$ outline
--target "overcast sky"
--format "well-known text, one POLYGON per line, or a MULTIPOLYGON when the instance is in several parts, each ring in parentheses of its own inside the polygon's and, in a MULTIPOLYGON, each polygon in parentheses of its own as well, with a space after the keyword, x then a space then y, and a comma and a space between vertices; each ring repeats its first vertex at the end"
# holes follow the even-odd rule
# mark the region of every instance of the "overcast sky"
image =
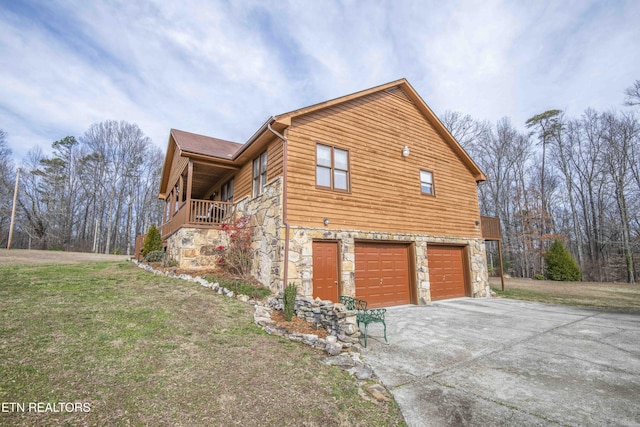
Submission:
POLYGON ((114 1, 0 0, 0 124, 18 163, 34 145, 48 150, 51 143, 68 135, 79 137, 93 124, 109 119, 136 123, 161 149, 166 149, 170 127, 244 143, 268 117, 405 77, 439 117, 448 109, 493 122, 507 115, 522 130, 527 118, 552 108, 565 110, 571 118, 579 116, 588 106, 596 109, 623 108, 624 90, 640 77, 640 1, 545 0, 303 1, 158 1, 136 0, 114 1))

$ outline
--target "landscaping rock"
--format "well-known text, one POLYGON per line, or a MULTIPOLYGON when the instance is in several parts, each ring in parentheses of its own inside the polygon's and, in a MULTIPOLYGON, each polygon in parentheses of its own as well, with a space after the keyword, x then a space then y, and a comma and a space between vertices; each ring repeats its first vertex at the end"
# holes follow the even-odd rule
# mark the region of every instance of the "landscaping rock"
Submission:
POLYGON ((325 351, 329 354, 333 356, 335 356, 341 353, 342 349, 342 344, 334 342, 328 342, 325 348, 325 351))

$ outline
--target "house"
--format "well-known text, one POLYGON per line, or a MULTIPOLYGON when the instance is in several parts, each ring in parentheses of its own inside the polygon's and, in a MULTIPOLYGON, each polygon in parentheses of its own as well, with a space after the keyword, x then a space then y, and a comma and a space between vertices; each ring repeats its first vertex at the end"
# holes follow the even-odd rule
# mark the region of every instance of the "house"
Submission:
POLYGON ((303 295, 336 301, 341 294, 366 299, 370 307, 428 303, 433 300, 464 296, 483 297, 490 293, 476 185, 486 177, 405 78, 393 82, 269 118, 246 143, 241 144, 173 129, 170 133, 159 197, 165 201, 165 215, 161 230, 169 253, 183 268, 206 267, 216 262, 216 249, 223 237, 219 225, 239 216, 250 216, 254 257, 252 271, 255 277, 276 292, 289 283, 295 283, 303 295))

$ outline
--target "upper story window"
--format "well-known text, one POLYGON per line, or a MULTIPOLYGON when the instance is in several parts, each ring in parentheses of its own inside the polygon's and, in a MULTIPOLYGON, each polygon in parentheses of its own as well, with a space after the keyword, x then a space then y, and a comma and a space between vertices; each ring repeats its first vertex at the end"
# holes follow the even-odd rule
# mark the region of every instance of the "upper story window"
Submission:
POLYGON ((348 151, 325 145, 316 144, 316 185, 320 187, 325 187, 334 190, 345 191, 349 191, 349 155, 348 151))
POLYGON ((265 151, 253 161, 253 197, 260 195, 263 191, 266 185, 267 179, 267 152, 265 151))
POLYGON ((420 170, 420 174, 421 192, 424 194, 435 195, 434 190, 433 175, 432 171, 420 170))

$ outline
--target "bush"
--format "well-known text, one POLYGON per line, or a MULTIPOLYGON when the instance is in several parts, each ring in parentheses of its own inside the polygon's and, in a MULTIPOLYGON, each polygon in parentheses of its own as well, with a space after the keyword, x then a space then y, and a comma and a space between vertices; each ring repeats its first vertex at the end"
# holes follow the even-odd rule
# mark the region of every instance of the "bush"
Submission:
POLYGON ((155 262, 163 262, 165 257, 165 252, 161 250, 156 250, 158 251, 153 251, 148 253, 146 257, 144 258, 146 262, 150 263, 155 262))
POLYGON ((147 255, 154 251, 162 251, 163 247, 161 234, 157 227, 153 223, 147 233, 144 242, 142 252, 142 256, 146 259, 147 255))
POLYGON ((582 273, 577 263, 571 254, 561 241, 556 238, 545 255, 546 273, 546 277, 551 280, 560 281, 579 281, 582 277, 582 273))
POLYGON ((545 276, 539 273, 536 273, 533 277, 534 280, 544 280, 545 278, 545 276))
POLYGON ((244 216, 229 224, 221 224, 221 231, 227 234, 229 243, 228 247, 220 246, 215 250, 219 253, 218 264, 232 276, 249 277, 253 260, 253 256, 251 246, 251 229, 249 216, 244 216))
POLYGON ((284 313, 284 317, 286 321, 291 321, 294 312, 295 306, 295 302, 297 291, 297 287, 293 284, 289 284, 285 289, 283 299, 284 313))

